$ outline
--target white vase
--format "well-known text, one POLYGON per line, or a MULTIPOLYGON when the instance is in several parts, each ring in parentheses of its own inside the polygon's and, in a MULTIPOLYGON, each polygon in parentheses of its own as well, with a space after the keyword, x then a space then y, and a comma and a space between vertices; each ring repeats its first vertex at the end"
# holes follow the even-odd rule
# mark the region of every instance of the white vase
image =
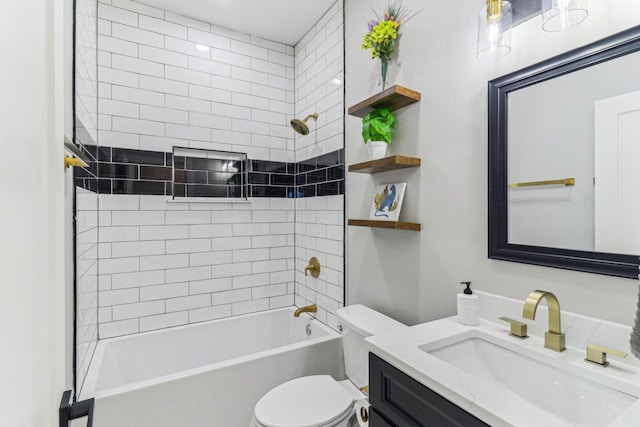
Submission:
POLYGON ((368 142, 370 155, 371 160, 375 160, 380 159, 386 157, 387 149, 388 144, 384 141, 372 141, 368 142))

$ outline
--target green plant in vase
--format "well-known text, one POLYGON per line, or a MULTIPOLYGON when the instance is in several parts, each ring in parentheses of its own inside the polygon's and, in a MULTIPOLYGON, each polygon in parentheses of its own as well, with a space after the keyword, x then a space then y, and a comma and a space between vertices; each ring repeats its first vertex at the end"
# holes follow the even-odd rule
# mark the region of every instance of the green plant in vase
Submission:
POLYGON ((368 33, 365 34, 361 48, 363 50, 370 50, 372 59, 380 59, 381 63, 381 78, 382 90, 386 89, 386 83, 388 67, 391 57, 396 50, 395 46, 400 27, 419 12, 413 14, 403 6, 402 1, 400 0, 388 4, 381 18, 376 12, 376 19, 368 21, 368 33))
POLYGON ((387 144, 391 144, 396 122, 395 115, 387 108, 381 108, 372 111, 365 116, 362 121, 362 135, 365 145, 370 141, 371 151, 373 159, 378 159, 384 157, 387 149, 387 144))

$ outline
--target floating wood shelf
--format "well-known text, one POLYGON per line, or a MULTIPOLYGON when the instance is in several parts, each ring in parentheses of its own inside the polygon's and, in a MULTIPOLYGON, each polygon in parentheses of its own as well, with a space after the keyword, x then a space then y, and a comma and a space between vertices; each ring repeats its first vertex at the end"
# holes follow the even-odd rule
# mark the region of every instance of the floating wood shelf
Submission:
POLYGON ((396 155, 380 159, 374 160, 356 164, 349 165, 348 170, 350 172, 372 174, 414 167, 420 167, 422 159, 418 158, 396 155))
POLYGON ((399 85, 395 85, 355 105, 351 106, 348 110, 348 114, 362 118, 375 109, 384 108, 388 108, 392 111, 394 111, 419 101, 422 98, 420 93, 399 85))
POLYGON ((421 224, 415 223, 406 222, 384 221, 368 220, 364 220, 348 219, 348 225, 353 226, 393 229, 415 231, 421 231, 421 224))

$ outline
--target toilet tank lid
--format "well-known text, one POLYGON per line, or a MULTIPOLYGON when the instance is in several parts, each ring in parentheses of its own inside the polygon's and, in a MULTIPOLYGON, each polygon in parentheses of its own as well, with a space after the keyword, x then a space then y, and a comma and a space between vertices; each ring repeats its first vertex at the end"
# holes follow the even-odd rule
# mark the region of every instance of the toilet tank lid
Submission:
POLYGON ((341 308, 335 312, 342 326, 351 330, 365 337, 382 333, 396 328, 406 327, 406 325, 372 309, 360 304, 356 304, 341 308))

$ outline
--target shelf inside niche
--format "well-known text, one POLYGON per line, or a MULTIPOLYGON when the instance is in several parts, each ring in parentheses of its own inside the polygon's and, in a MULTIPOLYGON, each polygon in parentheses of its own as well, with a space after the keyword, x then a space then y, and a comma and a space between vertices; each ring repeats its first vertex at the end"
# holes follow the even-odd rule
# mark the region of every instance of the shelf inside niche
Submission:
POLYGON ((353 226, 392 229, 414 231, 421 231, 421 224, 417 223, 404 222, 398 221, 384 221, 368 220, 348 219, 348 225, 353 226))
POLYGON ((355 164, 349 165, 348 172, 371 174, 396 170, 421 166, 421 159, 419 158, 396 155, 389 157, 355 164))
POLYGON ((377 94, 372 96, 361 102, 352 106, 348 110, 348 114, 362 118, 375 109, 384 108, 388 108, 392 111, 394 111, 417 102, 421 100, 421 94, 417 92, 399 85, 395 85, 377 94))

